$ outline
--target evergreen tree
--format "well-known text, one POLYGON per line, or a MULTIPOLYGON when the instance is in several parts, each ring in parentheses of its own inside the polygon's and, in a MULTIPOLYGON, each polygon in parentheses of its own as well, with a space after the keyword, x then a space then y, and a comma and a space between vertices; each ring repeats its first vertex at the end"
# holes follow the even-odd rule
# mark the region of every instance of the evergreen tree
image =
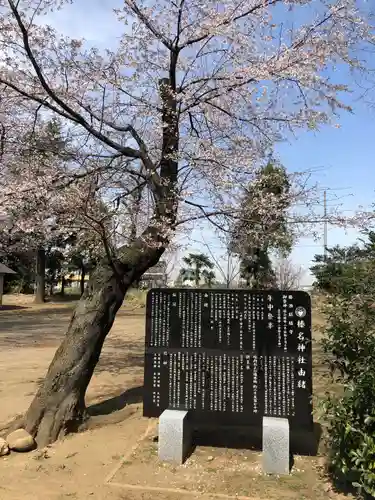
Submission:
POLYGON ((205 286, 209 287, 207 288, 212 288, 213 284, 214 286, 216 276, 215 275, 214 271, 207 269, 203 269, 202 273, 202 277, 204 281, 205 286))
POLYGON ((210 259, 205 255, 201 253, 190 253, 189 255, 183 258, 183 262, 188 266, 183 268, 180 271, 180 279, 182 279, 182 283, 188 280, 194 281, 196 287, 199 287, 203 276, 207 284, 207 277, 212 284, 213 279, 212 275, 207 274, 214 269, 214 265, 210 259))
POLYGON ((353 287, 358 287, 358 280, 355 279, 356 271, 356 267, 361 266, 374 254, 374 247, 370 240, 362 248, 357 244, 346 247, 335 246, 327 249, 327 255, 314 255, 314 265, 310 269, 315 278, 314 287, 321 291, 331 293, 346 289, 348 292, 353 290, 353 287))
POLYGON ((285 168, 270 161, 261 169, 256 177, 255 181, 248 186, 243 197, 242 208, 238 221, 234 228, 232 235, 231 250, 241 258, 241 276, 246 282, 247 287, 255 289, 272 288, 276 286, 275 274, 273 270, 270 253, 275 249, 285 256, 291 251, 292 241, 292 234, 287 225, 287 212, 290 206, 290 183, 285 168), (264 211, 264 204, 259 203, 259 199, 269 199, 268 211, 264 211), (257 207, 263 206, 262 210, 257 207))

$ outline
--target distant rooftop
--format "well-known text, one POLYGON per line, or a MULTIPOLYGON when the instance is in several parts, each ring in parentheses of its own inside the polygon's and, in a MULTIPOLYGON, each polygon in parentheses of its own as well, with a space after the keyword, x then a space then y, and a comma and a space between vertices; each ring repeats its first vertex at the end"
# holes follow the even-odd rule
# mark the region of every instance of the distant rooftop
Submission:
POLYGON ((12 270, 5 265, 1 263, 0 264, 0 274, 16 274, 16 272, 12 270))

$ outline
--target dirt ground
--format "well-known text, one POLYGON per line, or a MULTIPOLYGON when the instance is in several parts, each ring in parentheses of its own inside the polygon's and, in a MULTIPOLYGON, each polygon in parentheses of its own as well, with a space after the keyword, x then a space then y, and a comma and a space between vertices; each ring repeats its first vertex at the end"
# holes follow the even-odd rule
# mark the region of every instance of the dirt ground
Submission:
MULTIPOLYGON (((324 457, 296 457, 291 476, 285 477, 266 476, 260 472, 260 452, 238 449, 199 447, 182 467, 173 467, 157 461, 156 421, 142 418, 143 350, 144 334, 144 309, 128 310, 124 308, 120 311, 107 341, 87 394, 87 402, 92 418, 88 430, 69 437, 45 449, 25 454, 12 453, 9 457, 0 458, 0 500, 66 500, 70 499, 119 500, 168 500, 206 498, 254 500, 291 499, 295 500, 332 498, 338 500, 345 497, 334 493, 324 474, 324 457)), ((5 296, 4 306, 0 311, 0 430, 12 419, 27 408, 67 327, 73 303, 52 303, 41 306, 34 306, 24 299, 5 296)), ((315 365, 317 384, 321 384, 325 376, 315 365)))

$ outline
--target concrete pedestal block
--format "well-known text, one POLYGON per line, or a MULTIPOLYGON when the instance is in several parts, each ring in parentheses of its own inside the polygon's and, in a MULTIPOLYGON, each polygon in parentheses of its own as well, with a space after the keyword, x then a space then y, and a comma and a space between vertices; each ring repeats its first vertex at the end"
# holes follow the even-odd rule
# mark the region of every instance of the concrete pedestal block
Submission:
POLYGON ((161 461, 169 462, 179 465, 183 464, 189 454, 191 447, 192 434, 188 419, 188 411, 172 410, 165 410, 159 418, 158 456, 161 461))
POLYGON ((262 446, 263 454, 263 470, 265 473, 272 474, 288 475, 290 471, 290 432, 288 419, 283 418, 263 417, 263 442, 262 446))

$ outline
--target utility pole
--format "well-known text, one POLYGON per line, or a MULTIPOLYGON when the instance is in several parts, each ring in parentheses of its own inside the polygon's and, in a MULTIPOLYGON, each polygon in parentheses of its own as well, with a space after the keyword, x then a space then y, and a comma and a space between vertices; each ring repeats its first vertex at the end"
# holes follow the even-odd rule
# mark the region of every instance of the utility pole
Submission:
POLYGON ((230 277, 231 271, 231 262, 230 264, 231 253, 228 245, 227 254, 227 269, 226 284, 226 288, 229 289, 230 287, 231 281, 230 277))
POLYGON ((328 260, 327 259, 328 232, 327 213, 327 193, 325 189, 324 194, 324 243, 323 241, 324 247, 324 261, 328 260))

